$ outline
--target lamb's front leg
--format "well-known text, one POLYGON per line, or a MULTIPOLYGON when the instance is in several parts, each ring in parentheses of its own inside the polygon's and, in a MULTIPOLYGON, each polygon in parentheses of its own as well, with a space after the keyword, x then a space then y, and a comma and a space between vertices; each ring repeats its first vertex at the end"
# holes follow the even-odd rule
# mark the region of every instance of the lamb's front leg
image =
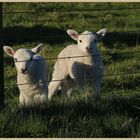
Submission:
POLYGON ((66 77, 64 72, 62 72, 59 74, 58 75, 57 71, 54 71, 52 80, 51 81, 48 87, 48 100, 51 101, 52 97, 58 89, 60 86, 62 81, 66 79, 64 78, 66 77))
POLYGON ((49 85, 48 88, 48 100, 51 101, 52 97, 55 93, 55 92, 58 88, 60 85, 60 81, 54 81, 52 80, 49 85))
POLYGON ((20 107, 28 107, 33 105, 33 101, 32 97, 28 96, 24 94, 20 93, 19 98, 19 103, 20 107))
POLYGON ((20 92, 19 99, 19 106, 22 107, 25 105, 25 100, 22 94, 20 92))

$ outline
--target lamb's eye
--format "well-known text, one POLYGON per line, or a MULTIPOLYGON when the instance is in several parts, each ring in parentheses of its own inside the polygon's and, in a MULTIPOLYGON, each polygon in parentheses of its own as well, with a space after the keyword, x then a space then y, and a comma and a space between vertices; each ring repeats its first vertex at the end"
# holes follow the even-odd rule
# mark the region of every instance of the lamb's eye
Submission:
POLYGON ((17 62, 17 58, 14 58, 15 62, 17 62))
POLYGON ((79 40, 80 44, 82 41, 83 40, 79 40))

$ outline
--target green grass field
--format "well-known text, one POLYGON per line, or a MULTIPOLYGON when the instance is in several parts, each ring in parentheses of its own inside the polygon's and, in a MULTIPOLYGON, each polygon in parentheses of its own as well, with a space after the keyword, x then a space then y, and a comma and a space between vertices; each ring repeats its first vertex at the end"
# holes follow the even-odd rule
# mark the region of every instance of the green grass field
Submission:
MULTIPOLYGON (((140 3, 3 3, 3 10, 10 13, 4 13, 3 17, 4 31, 4 44, 12 46, 15 50, 22 47, 31 48, 41 42, 44 44, 44 48, 41 53, 45 58, 56 57, 61 50, 68 45, 75 42, 66 34, 66 30, 71 28, 81 32, 88 30, 95 32, 105 27, 108 28, 109 32, 98 45, 98 47, 103 57, 105 68, 105 75, 102 86, 101 95, 101 99, 99 103, 95 103, 91 93, 87 100, 83 97, 83 93, 77 88, 73 91, 71 99, 66 102, 63 96, 57 95, 53 98, 52 102, 43 109, 20 110, 18 106, 18 101, 19 91, 16 85, 16 72, 13 60, 4 53, 4 57, 5 104, 6 104, 5 108, 0 111, 0 137, 70 137, 103 137, 101 138, 110 137, 140 137, 140 62, 140 37, 138 32, 140 31, 140 3), (35 13, 12 13, 12 11, 35 11, 35 13), (124 10, 113 10, 119 8, 127 8, 124 10), (91 9, 96 11, 86 11, 91 9), (96 9, 105 9, 103 10, 95 10, 96 9), (85 10, 83 11, 78 11, 79 10, 85 10)), ((49 78, 50 80, 55 60, 48 61, 49 65, 49 78)))

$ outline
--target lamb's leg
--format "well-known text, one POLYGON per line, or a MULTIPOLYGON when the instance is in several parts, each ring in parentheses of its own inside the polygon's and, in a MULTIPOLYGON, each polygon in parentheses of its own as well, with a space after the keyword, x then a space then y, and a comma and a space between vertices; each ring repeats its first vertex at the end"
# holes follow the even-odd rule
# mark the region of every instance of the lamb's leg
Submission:
POLYGON ((49 92, 48 93, 48 100, 50 101, 51 100, 53 95, 54 95, 55 91, 57 90, 60 85, 60 81, 53 81, 53 78, 48 87, 49 92))
POLYGON ((29 97, 25 95, 20 93, 19 99, 19 103, 20 107, 23 107, 32 106, 33 102, 32 97, 29 97))
POLYGON ((19 99, 19 106, 22 107, 25 105, 25 100, 21 93, 20 92, 19 99))
POLYGON ((72 90, 72 88, 68 90, 67 93, 67 97, 70 98, 72 90))
POLYGON ((61 84, 62 80, 64 80, 66 76, 64 75, 66 75, 65 72, 63 72, 61 68, 60 70, 58 69, 54 71, 52 80, 49 85, 48 88, 48 100, 50 101, 51 100, 53 95, 54 95, 55 91, 57 91, 61 84), (59 70, 59 75, 58 73, 59 70))
POLYGON ((62 88, 61 90, 63 95, 64 95, 65 98, 64 99, 65 103, 68 103, 66 102, 70 100, 70 99, 72 88, 71 89, 67 88, 62 88))
POLYGON ((88 96, 89 94, 88 87, 88 83, 87 79, 88 81, 87 77, 87 73, 84 73, 83 85, 82 83, 83 87, 82 88, 84 92, 85 100, 87 101, 88 96))
POLYGON ((75 84, 74 80, 73 80, 69 77, 70 78, 66 78, 68 79, 64 81, 64 83, 61 88, 63 94, 68 98, 70 98, 72 89, 75 85, 74 82, 75 84))
POLYGON ((94 85, 95 91, 95 100, 99 100, 100 98, 100 93, 102 80, 102 77, 100 77, 95 83, 95 87, 94 85))
POLYGON ((88 89, 86 83, 83 87, 84 94, 85 98, 86 103, 87 102, 88 94, 89 94, 88 89))
POLYGON ((65 96, 65 100, 70 99, 72 88, 70 88, 70 87, 65 85, 65 87, 64 85, 61 89, 62 94, 65 96))
POLYGON ((100 91, 101 89, 100 88, 101 84, 95 84, 95 94, 96 96, 100 96, 100 91))

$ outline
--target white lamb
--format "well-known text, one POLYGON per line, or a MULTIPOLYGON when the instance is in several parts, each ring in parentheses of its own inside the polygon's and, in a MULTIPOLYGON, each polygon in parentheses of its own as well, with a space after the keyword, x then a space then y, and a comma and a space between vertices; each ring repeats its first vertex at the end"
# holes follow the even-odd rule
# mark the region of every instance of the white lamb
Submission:
POLYGON ((104 28, 95 33, 90 32, 86 31, 80 34, 78 34, 78 32, 74 30, 67 30, 67 32, 70 36, 73 39, 77 41, 77 46, 76 44, 70 45, 65 48, 59 53, 58 58, 55 64, 51 82, 49 84, 48 91, 49 89, 48 95, 48 99, 51 100, 55 92, 59 89, 61 89, 61 92, 69 97, 70 97, 71 91, 74 86, 77 85, 86 93, 87 93, 87 86, 89 82, 93 85, 94 85, 93 88, 95 88, 95 95, 99 96, 101 84, 103 79, 104 67, 102 59, 100 54, 96 46, 97 44, 98 39, 102 36, 104 36, 107 31, 108 30, 104 28), (73 57, 73 58, 58 59, 62 57, 73 57), (86 56, 84 57, 75 57, 76 56, 86 56), (61 80, 63 81, 58 81, 61 80))
POLYGON ((48 82, 47 84, 48 77, 48 73, 47 75, 48 68, 47 64, 41 55, 37 54, 42 48, 42 44, 39 44, 39 45, 32 49, 27 49, 23 48, 19 49, 15 52, 12 48, 8 46, 4 46, 4 51, 10 56, 14 58, 15 64, 17 71, 17 83, 20 91, 19 100, 20 106, 25 106, 27 107, 32 106, 41 105, 47 102, 48 97, 48 82))

